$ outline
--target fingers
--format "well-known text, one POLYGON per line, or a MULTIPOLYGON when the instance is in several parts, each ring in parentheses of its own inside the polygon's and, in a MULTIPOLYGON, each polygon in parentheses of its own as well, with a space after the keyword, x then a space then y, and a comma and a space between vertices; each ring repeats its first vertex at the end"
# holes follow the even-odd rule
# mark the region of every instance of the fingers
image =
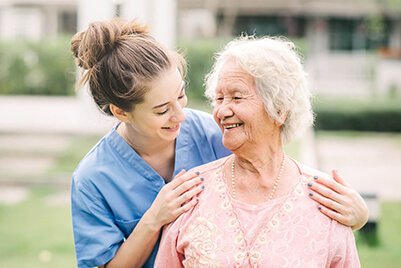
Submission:
POLYGON ((340 212, 340 213, 342 212, 342 208, 341 204, 337 202, 332 199, 328 198, 327 197, 322 195, 317 192, 310 192, 309 194, 310 198, 314 200, 321 206, 323 206, 333 211, 340 212))
POLYGON ((199 176, 200 173, 198 172, 186 172, 185 170, 181 170, 173 179, 169 184, 167 185, 173 189, 175 189, 181 185, 185 182, 199 176))
MULTIPOLYGON (((347 193, 348 188, 345 186, 334 180, 329 179, 321 177, 315 176, 314 175, 313 179, 315 183, 312 184, 317 185, 322 185, 322 187, 316 187, 316 190, 319 191, 319 192, 324 190, 325 189, 329 189, 339 194, 343 194, 347 193)), ((324 193, 322 192, 320 193, 324 195, 324 193)))
POLYGON ((187 194, 190 189, 200 184, 204 179, 195 175, 197 176, 190 176, 188 180, 185 181, 174 189, 174 194, 176 197, 180 196, 184 193, 187 194), (185 193, 186 191, 187 193, 185 193))
POLYGON ((332 176, 334 180, 342 185, 347 187, 349 188, 351 187, 339 174, 337 170, 332 170, 332 176))
POLYGON ((192 199, 188 202, 181 206, 177 211, 178 215, 180 215, 185 212, 186 212, 192 208, 197 204, 198 200, 197 198, 194 198, 192 199))
POLYGON ((176 200, 176 202, 180 205, 182 205, 197 196, 205 187, 202 185, 196 185, 196 186, 191 188, 191 189, 186 191, 179 196, 176 200))
POLYGON ((318 208, 320 212, 332 219, 335 220, 340 223, 347 226, 350 226, 350 224, 348 220, 348 218, 341 214, 328 208, 323 206, 319 206, 318 208))
MULTIPOLYGON (((342 189, 338 192, 334 189, 327 185, 326 186, 328 180, 319 178, 319 183, 315 182, 311 182, 307 184, 310 190, 311 189, 312 190, 317 194, 322 197, 322 202, 323 200, 328 200, 333 201, 329 204, 336 202, 334 203, 341 203, 342 201, 342 193, 340 193, 345 191, 342 189), (323 183, 322 180, 326 180, 323 183)), ((332 184, 331 186, 334 187, 332 184)), ((329 201, 325 202, 328 203, 328 202, 329 201)))

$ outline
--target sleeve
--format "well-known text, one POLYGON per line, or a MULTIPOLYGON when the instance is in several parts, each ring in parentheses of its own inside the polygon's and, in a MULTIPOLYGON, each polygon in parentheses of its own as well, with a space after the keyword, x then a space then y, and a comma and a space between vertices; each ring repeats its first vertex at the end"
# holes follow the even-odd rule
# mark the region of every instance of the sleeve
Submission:
POLYGON ((72 216, 74 239, 77 262, 77 267, 82 268, 100 266, 110 261, 115 255, 118 249, 124 241, 124 235, 112 219, 110 211, 106 203, 93 186, 89 191, 89 187, 82 184, 77 183, 73 180, 71 191, 71 200, 72 216))
POLYGON ((181 220, 182 216, 175 221, 166 226, 163 230, 162 237, 160 243, 158 252, 156 258, 154 268, 162 268, 166 267, 173 268, 184 267, 182 263, 184 259, 184 255, 178 251, 177 240, 178 242, 180 220, 181 220))
POLYGON ((356 245, 354 235, 350 227, 347 227, 336 222, 332 220, 332 229, 330 235, 330 245, 329 258, 328 263, 330 268, 356 268, 361 267, 359 259, 356 245))

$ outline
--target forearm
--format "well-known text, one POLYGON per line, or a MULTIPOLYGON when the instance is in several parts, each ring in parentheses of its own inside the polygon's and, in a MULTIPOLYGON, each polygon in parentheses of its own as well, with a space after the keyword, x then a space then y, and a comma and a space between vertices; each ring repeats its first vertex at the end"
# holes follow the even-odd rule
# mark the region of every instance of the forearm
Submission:
POLYGON ((120 268, 125 267, 141 267, 146 261, 150 255, 158 239, 160 233, 161 227, 151 221, 149 215, 145 213, 141 220, 139 221, 137 225, 128 238, 121 246, 117 252, 115 256, 105 267, 110 268, 116 267, 120 268))

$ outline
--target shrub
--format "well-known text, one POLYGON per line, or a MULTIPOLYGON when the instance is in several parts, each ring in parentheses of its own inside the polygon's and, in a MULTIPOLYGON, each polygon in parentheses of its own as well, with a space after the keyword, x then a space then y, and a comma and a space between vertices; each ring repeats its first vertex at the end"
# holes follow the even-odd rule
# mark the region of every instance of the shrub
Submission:
POLYGON ((318 101, 314 103, 314 110, 316 114, 315 129, 320 130, 346 130, 367 131, 390 132, 401 132, 401 99, 377 99, 361 100, 328 100, 318 101))
POLYGON ((72 56, 69 47, 70 46, 69 37, 58 37, 58 38, 35 41, 22 40, 4 41, 0 42, 0 94, 12 94, 19 95, 23 94, 38 95, 70 95, 74 94, 75 73, 75 69, 72 56))
POLYGON ((205 39, 201 40, 181 41, 179 43, 179 48, 184 54, 188 63, 188 68, 187 79, 188 83, 187 93, 190 99, 205 100, 204 95, 204 80, 205 76, 210 70, 213 64, 214 60, 214 54, 223 48, 224 44, 227 43, 223 40, 211 39, 205 39))

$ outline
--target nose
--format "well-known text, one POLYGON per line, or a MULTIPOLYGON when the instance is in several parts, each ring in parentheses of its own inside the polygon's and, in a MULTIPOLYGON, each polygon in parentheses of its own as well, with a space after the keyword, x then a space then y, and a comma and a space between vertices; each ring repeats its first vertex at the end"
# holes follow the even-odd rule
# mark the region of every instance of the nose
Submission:
POLYGON ((223 119, 231 117, 234 114, 231 108, 230 102, 229 101, 225 99, 224 101, 218 104, 215 104, 213 112, 218 119, 223 120, 223 119))
POLYGON ((172 121, 176 123, 180 123, 184 121, 185 119, 185 113, 183 108, 184 108, 181 104, 177 102, 174 106, 174 112, 171 118, 171 122, 172 121))

